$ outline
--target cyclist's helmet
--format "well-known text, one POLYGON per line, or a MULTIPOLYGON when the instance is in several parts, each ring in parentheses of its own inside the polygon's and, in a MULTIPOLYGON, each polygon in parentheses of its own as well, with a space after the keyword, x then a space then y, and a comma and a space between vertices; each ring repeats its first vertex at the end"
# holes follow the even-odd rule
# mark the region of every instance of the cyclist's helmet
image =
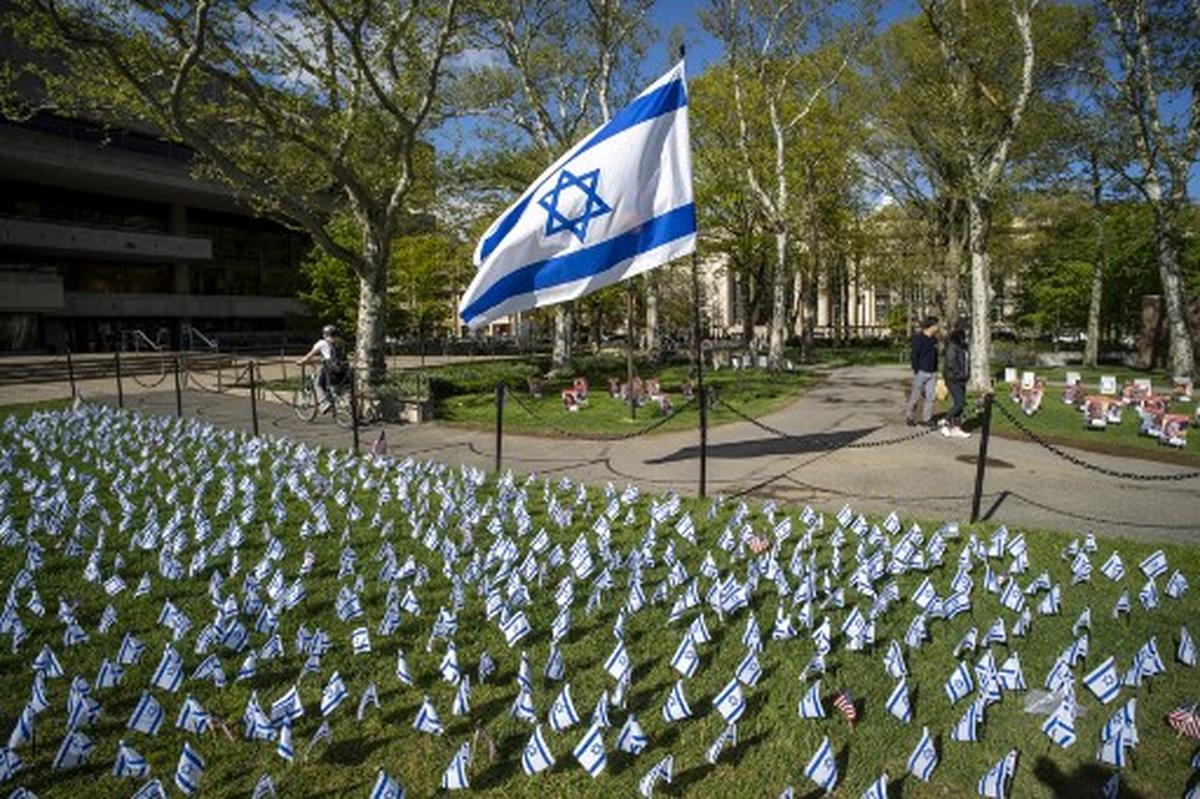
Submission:
POLYGON ((338 333, 336 326, 332 325, 325 325, 322 329, 322 336, 334 336, 338 333))

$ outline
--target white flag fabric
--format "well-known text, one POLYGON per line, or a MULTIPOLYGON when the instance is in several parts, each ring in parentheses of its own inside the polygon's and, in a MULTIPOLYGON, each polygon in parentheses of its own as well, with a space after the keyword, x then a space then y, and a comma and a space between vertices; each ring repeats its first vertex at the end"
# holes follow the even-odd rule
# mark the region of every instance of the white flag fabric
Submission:
POLYGON ((907 762, 907 771, 926 783, 929 781, 933 771, 939 760, 937 752, 931 736, 927 727, 923 727, 921 738, 911 754, 907 762))
POLYGON ((838 772, 835 758, 829 738, 825 737, 822 743, 805 768, 805 776, 819 785, 826 791, 832 791, 838 780, 838 772))
POLYGON ((537 725, 533 734, 523 750, 522 759, 522 765, 526 775, 531 776, 553 766, 555 761, 542 733, 541 725, 537 725))
POLYGON ((575 299, 663 264, 695 250, 696 226, 684 67, 682 60, 606 123, 595 130, 555 162, 488 228, 473 254, 478 272, 460 301, 460 316, 472 329, 512 313, 575 299))
POLYGON ((594 778, 604 771, 607 760, 601 727, 594 725, 575 747, 572 754, 584 769, 594 778))

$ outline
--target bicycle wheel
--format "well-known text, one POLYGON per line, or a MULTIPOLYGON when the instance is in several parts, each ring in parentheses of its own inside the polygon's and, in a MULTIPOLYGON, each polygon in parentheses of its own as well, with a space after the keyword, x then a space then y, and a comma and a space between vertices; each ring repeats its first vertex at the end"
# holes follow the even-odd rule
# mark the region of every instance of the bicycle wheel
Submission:
POLYGON ((335 397, 333 414, 335 422, 338 426, 344 429, 350 429, 353 425, 354 420, 351 405, 350 394, 348 390, 338 392, 335 397))
POLYGON ((315 394, 311 387, 298 387, 293 394, 292 407, 294 412, 298 419, 307 422, 312 422, 315 418, 318 411, 315 394))

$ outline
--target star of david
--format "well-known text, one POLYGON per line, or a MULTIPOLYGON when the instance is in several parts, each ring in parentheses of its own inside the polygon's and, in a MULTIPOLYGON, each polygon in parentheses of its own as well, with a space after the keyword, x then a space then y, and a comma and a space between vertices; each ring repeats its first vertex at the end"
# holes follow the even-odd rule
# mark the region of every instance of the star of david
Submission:
POLYGON ((599 169, 578 176, 564 168, 559 174, 555 186, 539 199, 538 203, 547 213, 545 235, 549 236, 564 231, 571 231, 582 243, 586 239, 588 223, 592 219, 610 213, 612 209, 596 192, 599 175, 599 169), (578 198, 581 193, 584 201, 582 210, 578 210, 578 198), (577 210, 577 216, 568 216, 577 210), (561 201, 564 209, 559 210, 561 201))

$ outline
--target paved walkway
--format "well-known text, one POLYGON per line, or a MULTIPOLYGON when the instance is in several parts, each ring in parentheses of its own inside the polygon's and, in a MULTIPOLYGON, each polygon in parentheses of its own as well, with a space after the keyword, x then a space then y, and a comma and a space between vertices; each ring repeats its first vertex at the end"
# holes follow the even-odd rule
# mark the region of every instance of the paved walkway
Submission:
MULTIPOLYGON (((965 521, 969 516, 979 438, 949 439, 936 433, 886 446, 828 450, 832 435, 838 444, 883 441, 908 435, 901 413, 907 370, 892 366, 842 368, 793 404, 760 420, 790 435, 780 438, 747 423, 726 424, 709 431, 708 493, 729 495, 749 490, 758 498, 771 497, 835 511, 846 501, 856 510, 881 513, 896 509, 904 518, 965 521)), ((1152 539, 1200 541, 1200 479, 1171 482, 1130 482, 1088 472, 1028 442, 992 437, 983 509, 986 518, 1015 526, 1049 528, 1152 539)), ((619 442, 506 435, 503 444, 503 466, 517 471, 569 475, 594 484, 635 482, 647 488, 697 492, 698 442, 694 430, 651 435, 619 442)), ((494 459, 494 433, 430 425, 386 427, 390 453, 489 467, 494 459)), ((260 432, 348 447, 351 433, 336 426, 326 416, 311 425, 297 420, 285 404, 259 402, 260 432)), ((249 397, 211 394, 193 388, 184 393, 184 412, 226 427, 250 429, 249 397)), ((1078 451, 1084 460, 1114 469, 1147 474, 1169 474, 1187 469, 1146 461, 1078 451)), ((175 397, 168 381, 158 389, 127 395, 127 406, 157 413, 175 413, 175 397)), ((378 427, 360 431, 364 447, 378 435, 378 427)))

